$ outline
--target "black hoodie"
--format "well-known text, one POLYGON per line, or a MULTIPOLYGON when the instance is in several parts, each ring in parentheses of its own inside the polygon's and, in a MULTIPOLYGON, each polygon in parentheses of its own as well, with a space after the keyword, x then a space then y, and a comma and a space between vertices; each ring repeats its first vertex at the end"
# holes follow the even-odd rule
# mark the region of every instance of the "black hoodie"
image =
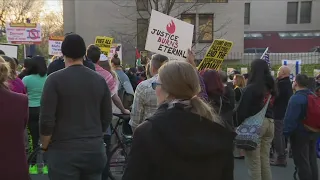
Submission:
POLYGON ((155 114, 137 128, 134 134, 134 138, 128 164, 122 180, 127 180, 214 180, 233 180, 234 161, 233 158, 233 141, 235 134, 218 124, 193 113, 186 109, 184 105, 178 104, 168 110, 168 104, 163 104, 158 109, 155 114))

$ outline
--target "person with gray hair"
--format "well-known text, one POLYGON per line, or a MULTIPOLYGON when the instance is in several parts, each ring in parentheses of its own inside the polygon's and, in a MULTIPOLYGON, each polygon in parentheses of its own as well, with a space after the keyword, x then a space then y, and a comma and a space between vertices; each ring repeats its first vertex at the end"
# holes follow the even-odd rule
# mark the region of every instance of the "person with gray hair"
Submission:
POLYGON ((154 54, 151 59, 150 64, 150 72, 152 76, 152 78, 146 80, 141 82, 137 87, 135 92, 131 113, 131 119, 129 123, 130 124, 133 131, 135 130, 137 126, 153 115, 156 110, 158 106, 155 90, 152 87, 152 83, 156 81, 159 68, 169 60, 166 56, 158 54, 154 54))

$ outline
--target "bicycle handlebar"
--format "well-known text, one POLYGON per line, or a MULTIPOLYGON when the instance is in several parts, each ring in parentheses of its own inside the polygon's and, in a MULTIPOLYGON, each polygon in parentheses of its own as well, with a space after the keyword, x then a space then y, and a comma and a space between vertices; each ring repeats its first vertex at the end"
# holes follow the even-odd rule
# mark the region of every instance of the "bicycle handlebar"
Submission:
POLYGON ((121 119, 126 120, 130 120, 130 114, 121 114, 113 113, 113 116, 115 116, 121 119))

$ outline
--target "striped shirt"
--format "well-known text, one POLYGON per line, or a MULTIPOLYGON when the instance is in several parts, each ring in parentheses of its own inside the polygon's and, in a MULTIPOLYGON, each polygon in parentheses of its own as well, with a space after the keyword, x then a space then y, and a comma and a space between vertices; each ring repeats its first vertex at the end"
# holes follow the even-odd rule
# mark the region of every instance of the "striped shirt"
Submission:
POLYGON ((111 93, 111 97, 117 93, 118 87, 117 89, 117 84, 114 78, 111 73, 104 69, 100 66, 97 64, 95 64, 95 68, 97 73, 99 74, 105 79, 111 93))

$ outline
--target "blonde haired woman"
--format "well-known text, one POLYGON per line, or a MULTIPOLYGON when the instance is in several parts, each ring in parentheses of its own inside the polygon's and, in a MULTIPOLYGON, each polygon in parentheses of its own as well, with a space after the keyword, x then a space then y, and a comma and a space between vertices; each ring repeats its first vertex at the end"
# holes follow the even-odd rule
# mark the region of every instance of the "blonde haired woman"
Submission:
POLYGON ((235 94, 235 99, 237 103, 240 99, 242 94, 242 90, 245 86, 246 85, 245 78, 244 79, 243 75, 238 74, 234 75, 233 82, 235 94))
POLYGON ((134 139, 127 168, 123 176, 123 180, 131 180, 135 179, 144 180, 182 179, 221 180, 233 180, 233 144, 234 134, 226 129, 212 109, 210 105, 207 104, 197 96, 201 90, 198 75, 195 69, 188 62, 174 61, 170 61, 162 66, 159 70, 158 78, 152 85, 156 92, 159 107, 153 116, 149 118, 137 128, 134 134, 134 139))

